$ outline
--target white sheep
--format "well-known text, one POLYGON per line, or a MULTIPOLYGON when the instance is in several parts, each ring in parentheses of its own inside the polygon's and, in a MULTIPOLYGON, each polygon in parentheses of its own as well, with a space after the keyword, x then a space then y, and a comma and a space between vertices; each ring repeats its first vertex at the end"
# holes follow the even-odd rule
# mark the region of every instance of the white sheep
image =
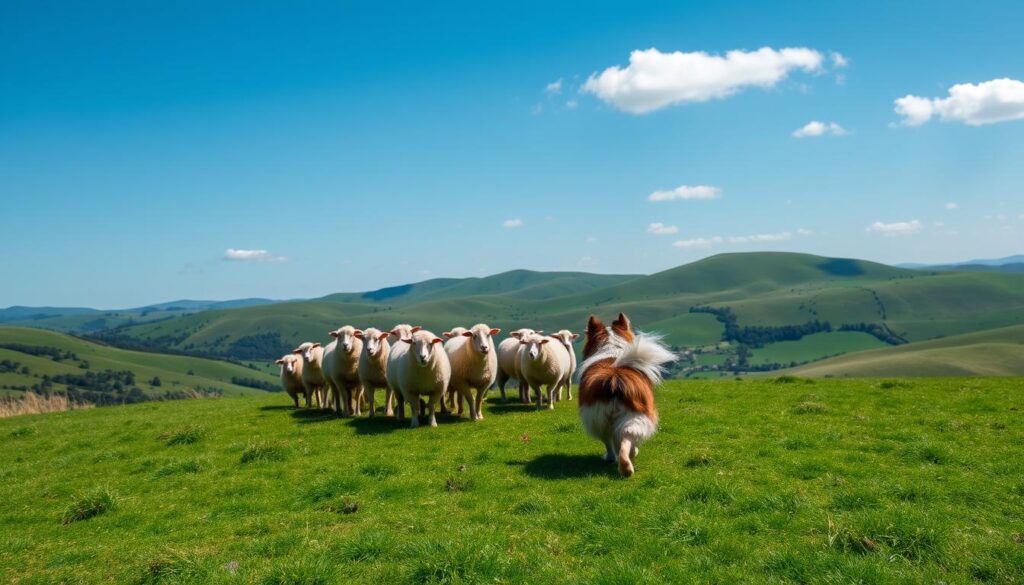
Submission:
POLYGON ((409 345, 401 342, 402 339, 411 338, 412 334, 420 330, 421 326, 413 326, 406 324, 400 324, 393 327, 389 334, 395 338, 394 344, 391 347, 387 362, 386 371, 386 377, 388 381, 389 389, 396 399, 397 403, 397 409, 395 412, 398 419, 404 418, 405 410, 405 398, 394 383, 397 375, 398 365, 409 349, 409 345))
POLYGON ((410 408, 411 414, 411 426, 415 429, 419 424, 419 414, 417 406, 421 395, 428 400, 427 411, 431 428, 437 426, 435 412, 448 386, 451 375, 450 365, 446 354, 441 346, 443 340, 429 331, 421 330, 412 334, 412 338, 404 338, 397 345, 406 345, 408 350, 397 360, 394 379, 389 374, 389 382, 401 392, 410 408))
POLYGON ((393 392, 388 385, 386 372, 388 359, 391 349, 388 339, 390 334, 371 327, 355 333, 356 337, 362 340, 363 346, 358 362, 358 377, 369 406, 369 417, 375 417, 375 400, 374 395, 377 388, 385 388, 385 414, 389 416, 393 415, 393 392))
MULTIPOLYGON (((464 402, 460 396, 450 386, 441 405, 442 413, 444 413, 448 410, 455 411, 460 415, 464 412, 464 402)), ((446 331, 441 334, 447 339, 444 342, 444 348, 447 354, 451 355, 449 348, 454 344, 462 344, 463 340, 463 336, 468 330, 463 327, 454 327, 450 331, 446 331)))
POLYGON ((483 420, 482 403, 487 391, 494 382, 497 375, 497 358, 492 336, 499 334, 501 329, 493 329, 485 324, 476 324, 470 330, 461 332, 460 336, 448 340, 444 345, 451 369, 449 392, 459 395, 460 414, 463 398, 469 403, 470 415, 471 420, 483 420), (475 398, 470 394, 473 389, 477 390, 475 398))
POLYGON ((554 405, 555 395, 566 381, 566 376, 570 366, 569 356, 559 342, 552 339, 534 332, 521 341, 524 350, 520 357, 520 368, 522 377, 531 387, 535 389, 537 410, 541 409, 543 404, 542 385, 547 387, 548 408, 553 409, 554 405))
POLYGON ((303 360, 300 356, 292 354, 287 354, 274 362, 281 365, 280 373, 280 377, 282 388, 293 400, 296 408, 299 408, 299 394, 304 395, 306 408, 310 408, 311 404, 311 393, 306 390, 302 382, 303 360))
POLYGON ((496 380, 501 393, 502 401, 507 402, 505 386, 510 379, 515 379, 519 387, 520 402, 529 403, 529 387, 520 374, 520 365, 522 349, 521 339, 535 332, 534 330, 525 327, 510 333, 510 337, 502 341, 498 347, 498 371, 496 380))
POLYGON ((359 331, 350 325, 346 325, 328 334, 337 339, 328 345, 324 353, 323 366, 325 380, 334 393, 335 409, 341 416, 361 415, 362 387, 358 373, 358 365, 364 342, 355 334, 359 331))
POLYGON ((324 350, 319 342, 304 342, 291 352, 303 358, 302 381, 307 393, 316 396, 319 408, 326 408, 326 381, 322 372, 324 350))
MULTIPOLYGON (((573 342, 580 336, 566 329, 563 329, 549 336, 560 342, 567 350, 570 358, 570 367, 563 385, 568 394, 567 399, 572 401, 572 387, 571 383, 577 366, 577 359, 575 351, 573 347, 573 342)), ((555 399, 560 401, 562 398, 560 388, 555 399)))

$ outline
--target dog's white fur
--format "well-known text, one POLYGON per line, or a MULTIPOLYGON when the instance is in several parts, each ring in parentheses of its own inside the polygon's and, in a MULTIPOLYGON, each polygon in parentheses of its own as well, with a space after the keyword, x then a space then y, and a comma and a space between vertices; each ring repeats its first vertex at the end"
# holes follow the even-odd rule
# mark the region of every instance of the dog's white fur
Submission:
POLYGON ((678 356, 667 348, 662 341, 663 335, 636 332, 632 343, 614 333, 611 327, 607 327, 609 337, 606 343, 591 356, 580 364, 576 377, 577 382, 586 370, 597 362, 611 358, 615 360, 611 366, 616 367, 627 367, 638 371, 647 377, 653 385, 660 384, 663 378, 665 365, 677 360, 678 356))

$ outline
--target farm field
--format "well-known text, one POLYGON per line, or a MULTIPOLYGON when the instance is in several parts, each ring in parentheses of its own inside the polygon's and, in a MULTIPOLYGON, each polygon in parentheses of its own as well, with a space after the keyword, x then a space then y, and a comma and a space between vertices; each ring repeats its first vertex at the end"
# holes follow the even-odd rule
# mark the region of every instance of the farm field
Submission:
POLYGON ((535 412, 522 405, 488 402, 482 423, 441 417, 439 428, 411 429, 389 418, 342 420, 317 411, 293 410, 282 394, 141 404, 0 420, 0 475, 5 495, 0 501, 0 580, 11 583, 529 583, 798 582, 861 583, 1020 583, 1024 556, 1024 399, 1021 378, 809 380, 787 377, 761 380, 671 381, 658 391, 662 431, 641 449, 634 478, 624 481, 600 458, 602 448, 582 434, 574 404, 562 403, 553 411, 535 412))
POLYGON ((1024 326, 1012 326, 881 349, 852 353, 795 368, 789 371, 798 375, 820 377, 828 376, 843 377, 888 376, 1012 376, 1024 374, 1024 326))
POLYGON ((812 334, 795 341, 785 341, 768 344, 761 348, 753 349, 750 362, 754 364, 781 363, 787 364, 793 361, 800 363, 819 360, 835 355, 865 350, 890 347, 887 344, 868 334, 860 332, 847 332, 835 331, 833 332, 812 334))

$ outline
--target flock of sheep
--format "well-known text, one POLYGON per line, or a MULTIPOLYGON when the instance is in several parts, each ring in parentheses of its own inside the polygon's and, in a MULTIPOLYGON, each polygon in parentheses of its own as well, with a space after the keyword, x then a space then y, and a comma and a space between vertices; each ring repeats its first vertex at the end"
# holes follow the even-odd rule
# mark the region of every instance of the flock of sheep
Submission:
POLYGON ((336 339, 325 347, 317 342, 307 342, 275 362, 281 365, 281 384, 298 408, 301 394, 308 409, 314 397, 321 407, 329 406, 343 416, 360 415, 365 404, 370 417, 375 415, 374 395, 377 389, 385 390, 385 414, 404 418, 405 404, 410 405, 411 427, 418 427, 420 416, 428 416, 430 425, 436 426, 435 410, 463 412, 463 404, 467 402, 470 420, 483 420, 482 403, 489 388, 497 382, 504 402, 506 384, 513 379, 518 382, 520 401, 530 403, 529 390, 534 388, 537 408, 554 408, 554 403, 562 399, 563 388, 572 400, 571 380, 576 368, 576 356, 572 344, 579 336, 566 329, 545 337, 540 331, 524 328, 514 331, 495 348, 494 338, 501 330, 479 323, 468 329, 459 327, 443 333, 447 341, 419 327, 401 324, 386 332, 372 327, 362 330, 346 325, 328 334, 336 339), (546 401, 541 387, 547 387, 546 401))

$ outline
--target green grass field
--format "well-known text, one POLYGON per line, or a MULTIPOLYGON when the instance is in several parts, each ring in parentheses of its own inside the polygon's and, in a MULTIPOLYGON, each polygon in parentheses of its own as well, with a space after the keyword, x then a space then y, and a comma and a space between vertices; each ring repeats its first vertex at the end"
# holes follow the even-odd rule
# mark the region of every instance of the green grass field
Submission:
POLYGON ((852 353, 795 368, 790 372, 798 375, 817 377, 912 376, 1015 376, 1024 372, 1024 326, 1014 326, 879 349, 852 353))
POLYGON ((761 348, 754 349, 749 360, 751 364, 781 363, 788 364, 793 361, 800 363, 818 360, 835 355, 872 349, 891 347, 869 334, 858 332, 835 332, 811 334, 795 341, 787 341, 768 344, 761 348))
POLYGON ((343 420, 316 412, 292 410, 283 395, 152 403, 0 420, 0 486, 0 580, 10 583, 639 583, 1020 583, 1024 572, 1024 398, 1021 379, 672 381, 658 391, 662 431, 641 449, 634 478, 622 481, 599 457, 603 449, 582 434, 574 405, 563 402, 552 412, 490 402, 480 423, 443 418, 439 427, 412 430, 388 418, 343 420))
MULTIPOLYGON (((29 374, 14 372, 0 373, 0 395, 18 396, 21 392, 3 388, 3 386, 30 386, 40 382, 43 375, 82 374, 88 371, 97 372, 105 370, 130 371, 135 374, 137 386, 148 394, 160 394, 167 391, 204 389, 209 390, 215 389, 227 395, 241 395, 262 394, 263 391, 230 383, 233 377, 259 380, 266 383, 279 384, 276 367, 272 374, 265 370, 256 371, 243 366, 222 361, 191 357, 132 351, 106 346, 53 331, 16 327, 0 327, 0 344, 20 344, 39 347, 49 347, 76 354, 79 361, 71 360, 55 361, 48 357, 31 355, 12 349, 0 348, 0 360, 6 359, 29 368, 29 374), (159 378, 162 384, 156 388, 149 383, 154 377, 159 378), (88 370, 80 368, 82 361, 88 362, 88 370)), ((55 383, 52 391, 63 391, 67 385, 55 383)))

